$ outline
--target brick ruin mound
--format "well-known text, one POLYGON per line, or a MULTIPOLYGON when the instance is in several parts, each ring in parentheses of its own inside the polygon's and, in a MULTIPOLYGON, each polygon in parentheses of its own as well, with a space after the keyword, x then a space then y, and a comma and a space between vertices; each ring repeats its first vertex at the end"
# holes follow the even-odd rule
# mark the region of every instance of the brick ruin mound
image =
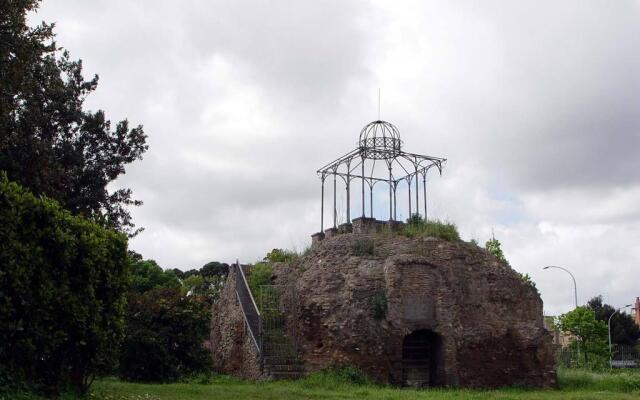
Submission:
MULTIPOLYGON (((394 234, 366 234, 344 233, 316 243, 308 254, 292 262, 274 264, 273 284, 292 289, 293 296, 281 296, 281 308, 286 311, 285 322, 293 339, 299 362, 307 373, 336 365, 354 365, 378 382, 422 387, 437 386, 488 388, 516 385, 535 387, 551 387, 557 385, 551 337, 543 326, 542 300, 536 290, 521 279, 518 273, 478 246, 464 242, 449 242, 429 237, 409 238, 394 234)), ((269 373, 267 352, 260 354, 250 339, 235 289, 235 275, 231 273, 220 299, 213 309, 212 342, 214 364, 220 372, 248 378, 263 378, 276 375, 269 373)))

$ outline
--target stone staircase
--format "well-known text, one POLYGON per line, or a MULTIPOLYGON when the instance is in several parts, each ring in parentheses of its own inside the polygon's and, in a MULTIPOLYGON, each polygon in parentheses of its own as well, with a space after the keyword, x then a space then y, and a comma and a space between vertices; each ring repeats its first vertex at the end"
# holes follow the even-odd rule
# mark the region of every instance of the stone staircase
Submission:
POLYGON ((264 373, 271 379, 297 379, 305 376, 305 371, 303 362, 295 348, 292 338, 286 334, 284 327, 270 326, 270 329, 264 331, 262 337, 262 347, 263 351, 262 356, 264 373))
POLYGON ((250 290, 243 272, 239 269, 241 274, 237 291, 239 299, 244 300, 243 311, 251 332, 255 332, 255 340, 262 364, 263 372, 269 379, 296 379, 305 376, 304 364, 297 351, 294 325, 287 323, 287 316, 291 313, 283 307, 285 296, 292 296, 293 292, 288 288, 271 285, 264 285, 254 288, 255 294, 250 290))

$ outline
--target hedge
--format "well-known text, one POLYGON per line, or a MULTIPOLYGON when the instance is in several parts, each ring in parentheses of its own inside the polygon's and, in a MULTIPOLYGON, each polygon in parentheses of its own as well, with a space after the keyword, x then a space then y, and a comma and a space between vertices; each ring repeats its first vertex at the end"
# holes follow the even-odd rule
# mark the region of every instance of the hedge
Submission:
POLYGON ((125 296, 128 284, 127 238, 122 234, 105 229, 79 216, 73 216, 54 201, 45 197, 36 197, 15 183, 8 181, 6 175, 0 173, 0 369, 4 386, 17 382, 25 382, 31 387, 51 395, 70 388, 80 392, 86 392, 94 376, 105 368, 113 368, 117 360, 119 345, 123 335, 125 296))

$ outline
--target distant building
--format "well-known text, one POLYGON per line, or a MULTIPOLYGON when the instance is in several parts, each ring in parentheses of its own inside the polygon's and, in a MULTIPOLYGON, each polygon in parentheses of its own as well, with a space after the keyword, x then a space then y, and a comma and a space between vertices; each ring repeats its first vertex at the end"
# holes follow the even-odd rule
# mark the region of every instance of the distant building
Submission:
POLYGON ((563 348, 569 345, 573 337, 571 334, 564 332, 559 331, 556 326, 554 322, 556 317, 552 316, 544 316, 544 320, 543 320, 545 328, 549 331, 552 336, 552 341, 554 345, 557 345, 563 348))
POLYGON ((634 319, 637 325, 640 326, 640 297, 636 297, 635 303, 634 314, 634 319))

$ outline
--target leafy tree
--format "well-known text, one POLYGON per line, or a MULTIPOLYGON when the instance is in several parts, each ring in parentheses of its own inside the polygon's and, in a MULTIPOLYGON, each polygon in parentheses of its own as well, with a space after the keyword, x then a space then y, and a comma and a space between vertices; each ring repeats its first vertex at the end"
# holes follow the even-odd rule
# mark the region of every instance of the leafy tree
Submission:
POLYGON ((194 297, 183 295, 179 288, 156 288, 143 293, 130 292, 128 299, 126 317, 126 335, 120 356, 119 374, 122 378, 130 381, 153 382, 169 382, 194 373, 206 371, 211 367, 210 355, 203 345, 209 334, 210 313, 208 305, 194 297))
POLYGON ((627 345, 635 345, 640 337, 640 329, 631 316, 620 312, 613 314, 617 309, 608 304, 604 304, 603 301, 602 296, 596 296, 587 302, 587 307, 594 311, 596 319, 608 324, 609 318, 613 315, 611 319, 611 335, 612 343, 627 345))
POLYGON ((225 263, 221 263, 216 261, 212 261, 202 266, 199 272, 203 277, 209 277, 216 276, 222 278, 227 277, 229 270, 229 265, 225 263))
POLYGON ((607 352, 607 327, 605 323, 596 319, 594 311, 589 308, 582 306, 558 317, 558 328, 563 331, 571 334, 575 337, 575 341, 579 342, 581 351, 584 356, 584 362, 588 365, 590 356, 596 361, 606 358, 607 352))
POLYGON ((106 186, 125 172, 125 165, 139 159, 148 148, 142 126, 130 128, 127 120, 120 121, 113 127, 102 110, 92 112, 82 109, 85 98, 98 87, 98 75, 87 81, 82 75, 82 62, 72 60, 68 53, 56 45, 53 24, 42 23, 33 29, 26 24, 26 13, 37 11, 39 0, 2 1, 0 8, 0 170, 6 171, 10 180, 16 181, 37 195, 43 194, 58 201, 63 207, 77 215, 81 215, 101 224, 134 235, 136 231, 127 207, 142 203, 132 199, 131 189, 124 188, 109 192, 106 186))
POLYGON ((117 351, 123 332, 123 315, 128 278, 127 240, 125 236, 102 228, 61 208, 54 200, 35 196, 16 184, 8 181, 5 174, 0 175, 0 370, 40 391, 56 395, 64 387, 70 386, 79 392, 86 392, 94 376, 117 361, 117 351))
POLYGON ((168 270, 164 271, 154 260, 142 260, 138 261, 134 261, 131 265, 131 290, 132 290, 138 293, 143 293, 150 290, 158 288, 170 288, 177 289, 181 287, 180 281, 173 271, 174 270, 168 270))

